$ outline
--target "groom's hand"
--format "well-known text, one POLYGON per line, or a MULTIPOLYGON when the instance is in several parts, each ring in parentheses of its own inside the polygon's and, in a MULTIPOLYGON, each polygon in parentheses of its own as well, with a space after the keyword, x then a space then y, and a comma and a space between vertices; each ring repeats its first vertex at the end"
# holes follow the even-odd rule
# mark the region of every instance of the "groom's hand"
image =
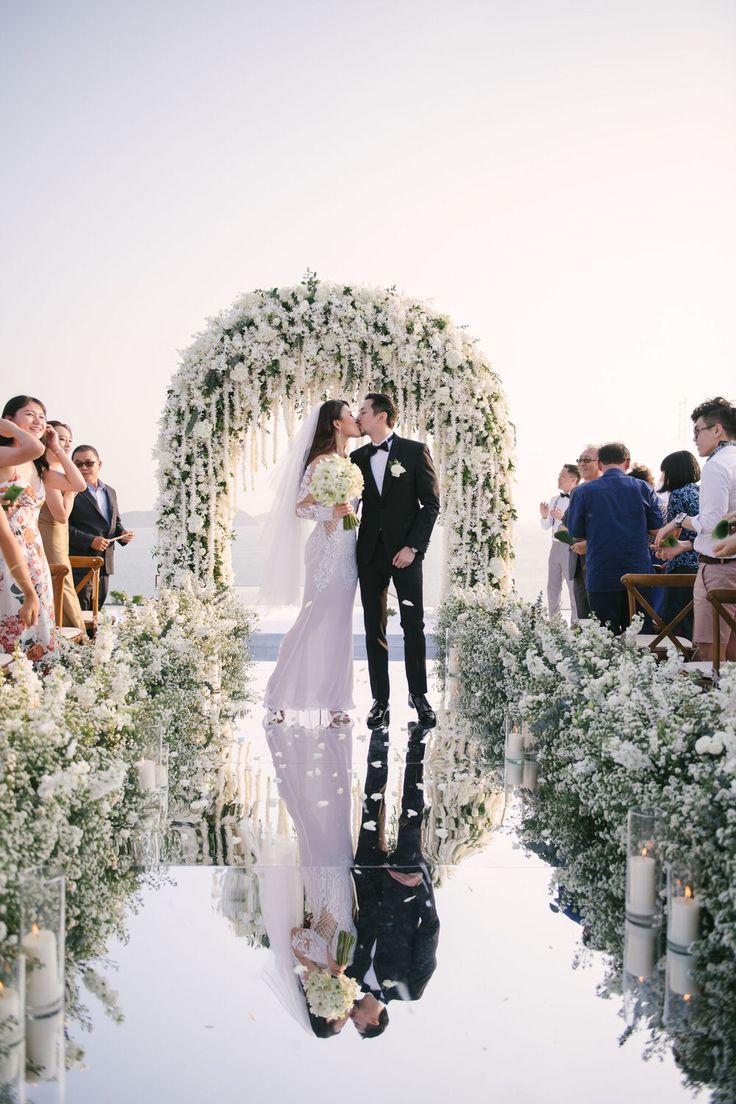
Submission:
POLYGON ((392 561, 393 566, 397 568, 404 568, 411 565, 415 558, 416 554, 410 547, 405 546, 396 554, 392 561))

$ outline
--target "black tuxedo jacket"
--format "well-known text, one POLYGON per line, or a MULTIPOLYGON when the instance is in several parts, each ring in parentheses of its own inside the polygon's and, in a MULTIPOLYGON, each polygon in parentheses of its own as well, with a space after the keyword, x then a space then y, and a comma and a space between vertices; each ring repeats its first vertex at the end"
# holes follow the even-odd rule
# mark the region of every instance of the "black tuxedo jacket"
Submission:
POLYGON ((91 547, 92 540, 98 535, 110 540, 126 531, 120 518, 116 492, 106 483, 105 488, 107 493, 110 510, 109 524, 98 508, 95 498, 86 490, 77 494, 69 517, 69 555, 80 556, 98 555, 104 558, 104 564, 100 574, 109 575, 114 574, 114 544, 110 544, 104 553, 98 552, 91 547))
POLYGON ((430 454, 425 444, 401 438, 394 433, 380 496, 371 469, 371 445, 363 446, 352 453, 350 458, 361 470, 364 480, 361 517, 357 543, 358 566, 369 564, 381 536, 391 560, 402 547, 414 547, 421 555, 426 552, 440 506, 439 485, 430 454), (392 466, 398 462, 404 470, 397 475, 392 474, 392 466))

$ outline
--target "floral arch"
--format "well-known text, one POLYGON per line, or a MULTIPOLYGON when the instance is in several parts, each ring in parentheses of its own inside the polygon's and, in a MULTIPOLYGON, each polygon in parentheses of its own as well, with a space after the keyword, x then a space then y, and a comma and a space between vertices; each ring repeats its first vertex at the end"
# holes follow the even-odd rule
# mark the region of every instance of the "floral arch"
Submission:
POLYGON ((440 522, 444 525, 448 582, 464 586, 482 583, 506 589, 510 586, 512 502, 510 485, 514 436, 500 382, 475 341, 438 311, 390 290, 325 283, 309 272, 301 285, 249 292, 209 323, 186 351, 171 383, 161 420, 157 454, 159 467, 158 552, 161 582, 173 585, 186 573, 223 588, 232 584, 231 545, 239 465, 245 476, 275 459, 280 448, 279 423, 283 421, 289 434, 303 411, 324 397, 343 397, 353 402, 372 389, 391 393, 400 406, 400 433, 431 439, 443 496, 440 522))

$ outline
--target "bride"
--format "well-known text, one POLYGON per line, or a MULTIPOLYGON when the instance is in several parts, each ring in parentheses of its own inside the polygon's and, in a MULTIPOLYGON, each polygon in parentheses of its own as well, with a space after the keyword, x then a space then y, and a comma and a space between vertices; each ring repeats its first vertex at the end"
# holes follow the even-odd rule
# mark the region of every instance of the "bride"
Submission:
POLYGON ((320 724, 323 714, 328 714, 327 723, 340 726, 349 722, 348 711, 353 708, 352 692, 353 672, 352 617, 357 580, 356 529, 344 529, 341 519, 354 512, 359 499, 333 506, 319 506, 310 490, 316 466, 329 457, 347 455, 348 440, 363 436, 346 401, 331 399, 314 408, 302 428, 288 458, 269 525, 271 542, 266 561, 266 576, 259 600, 265 605, 295 604, 303 580, 304 590, 300 614, 281 644, 277 664, 267 684, 264 704, 276 722, 320 724), (317 522, 308 539, 303 543, 304 520, 317 522))

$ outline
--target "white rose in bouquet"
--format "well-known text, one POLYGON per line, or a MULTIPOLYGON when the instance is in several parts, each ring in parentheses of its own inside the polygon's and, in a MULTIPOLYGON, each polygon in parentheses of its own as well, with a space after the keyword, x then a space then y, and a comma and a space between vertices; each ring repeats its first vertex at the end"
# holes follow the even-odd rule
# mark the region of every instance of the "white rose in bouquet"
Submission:
MULTIPOLYGON (((313 474, 311 484, 311 492, 319 505, 335 505, 347 502, 352 498, 361 494, 364 484, 362 473, 349 459, 338 456, 334 456, 320 462, 313 474)), ((343 528, 347 530, 357 528, 358 521, 354 514, 343 517, 343 528)))

